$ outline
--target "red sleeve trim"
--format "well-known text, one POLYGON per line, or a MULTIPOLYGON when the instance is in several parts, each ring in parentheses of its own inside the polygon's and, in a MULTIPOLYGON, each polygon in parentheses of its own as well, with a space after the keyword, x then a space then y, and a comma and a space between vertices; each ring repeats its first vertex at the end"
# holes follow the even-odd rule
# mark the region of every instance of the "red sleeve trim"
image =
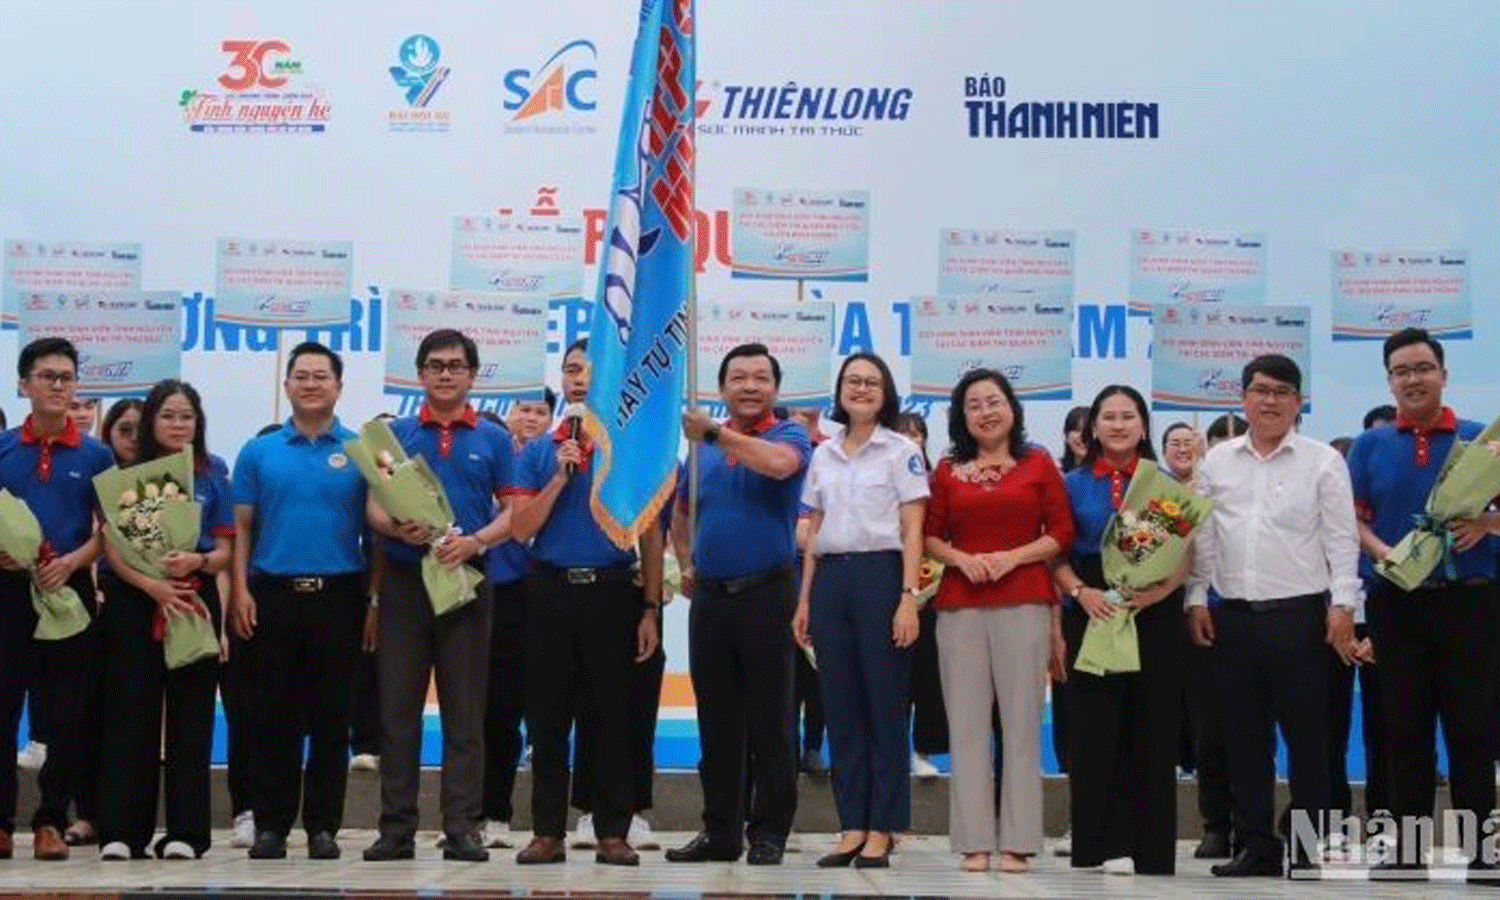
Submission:
POLYGON ((210 534, 215 537, 235 537, 237 533, 236 526, 215 526, 210 529, 210 534))
POLYGON ((520 496, 527 497, 534 496, 540 491, 517 487, 504 489, 508 496, 520 496))

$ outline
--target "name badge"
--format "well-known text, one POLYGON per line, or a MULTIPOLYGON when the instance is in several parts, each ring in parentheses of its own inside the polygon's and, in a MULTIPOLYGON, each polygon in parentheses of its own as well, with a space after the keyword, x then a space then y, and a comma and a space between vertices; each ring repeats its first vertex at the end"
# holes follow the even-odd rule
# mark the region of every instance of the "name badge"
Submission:
POLYGON ((344 453, 338 452, 330 454, 327 459, 328 465, 334 469, 343 469, 348 463, 348 458, 344 453))

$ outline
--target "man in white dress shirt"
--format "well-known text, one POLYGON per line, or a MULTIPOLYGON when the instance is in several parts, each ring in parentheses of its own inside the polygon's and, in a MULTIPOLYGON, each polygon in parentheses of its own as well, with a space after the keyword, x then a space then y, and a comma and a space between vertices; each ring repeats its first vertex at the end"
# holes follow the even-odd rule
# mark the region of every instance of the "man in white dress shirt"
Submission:
MULTIPOLYGON (((1242 386, 1248 433, 1219 444, 1208 453, 1197 475, 1197 490, 1216 503, 1207 523, 1196 535, 1188 598, 1189 631, 1197 645, 1214 647, 1227 748, 1235 830, 1242 848, 1230 862, 1212 868, 1217 876, 1279 876, 1282 872, 1282 846, 1273 829, 1275 726, 1279 723, 1287 740, 1293 816, 1305 815, 1318 822, 1328 805, 1326 643, 1348 663, 1354 651, 1353 615, 1358 595, 1358 538, 1349 476, 1341 455, 1328 445, 1295 433, 1302 401, 1300 369, 1285 355, 1257 357, 1243 369, 1242 386), (1225 599, 1212 618, 1205 601, 1210 585, 1225 599)), ((1315 866, 1317 861, 1298 854, 1290 861, 1295 868, 1315 866)))

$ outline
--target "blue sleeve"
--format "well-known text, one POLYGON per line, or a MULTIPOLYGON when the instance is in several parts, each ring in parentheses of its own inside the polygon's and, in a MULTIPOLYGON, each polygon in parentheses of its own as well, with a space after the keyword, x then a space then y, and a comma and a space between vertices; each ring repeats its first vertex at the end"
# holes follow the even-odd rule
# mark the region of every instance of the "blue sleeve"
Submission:
POLYGON ((227 481, 230 473, 228 466, 223 458, 215 454, 210 453, 208 468, 209 472, 215 474, 223 475, 227 481))
POLYGON ((1371 432, 1367 431, 1356 438, 1349 450, 1347 461, 1352 493, 1357 512, 1366 519, 1372 511, 1369 493, 1370 484, 1369 479, 1368 456, 1373 443, 1371 432))
POLYGON ((532 493, 539 492, 545 484, 546 479, 542 471, 542 461, 545 445, 551 439, 545 434, 530 441, 524 449, 516 479, 515 487, 520 490, 532 493))
POLYGON ((232 488, 226 476, 210 467, 207 477, 210 479, 211 488, 209 501, 203 512, 203 529, 211 535, 218 536, 227 536, 233 533, 235 519, 232 505, 230 501, 232 488))
POLYGON ((493 449, 491 456, 491 476, 494 493, 498 496, 510 492, 515 486, 515 470, 513 445, 507 430, 497 427, 490 430, 493 449))
POLYGON ((258 471, 259 457, 258 439, 252 439, 241 450, 237 458, 232 479, 234 503, 238 505, 255 505, 260 491, 258 471))

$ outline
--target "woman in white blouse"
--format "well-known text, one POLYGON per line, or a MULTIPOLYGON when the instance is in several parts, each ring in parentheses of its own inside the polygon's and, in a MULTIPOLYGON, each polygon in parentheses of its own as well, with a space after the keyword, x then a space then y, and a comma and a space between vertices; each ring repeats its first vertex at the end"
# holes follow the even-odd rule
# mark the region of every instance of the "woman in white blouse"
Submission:
POLYGON ((910 814, 907 706, 911 646, 918 633, 918 584, 922 553, 922 527, 928 483, 920 449, 896 430, 899 402, 889 369, 877 355, 862 353, 847 357, 839 372, 832 420, 844 427, 840 434, 821 443, 812 456, 804 490, 804 503, 811 509, 809 545, 793 630, 803 648, 815 647, 832 763, 832 784, 843 833, 835 851, 819 860, 818 866, 888 867, 893 834, 908 829, 910 814))

